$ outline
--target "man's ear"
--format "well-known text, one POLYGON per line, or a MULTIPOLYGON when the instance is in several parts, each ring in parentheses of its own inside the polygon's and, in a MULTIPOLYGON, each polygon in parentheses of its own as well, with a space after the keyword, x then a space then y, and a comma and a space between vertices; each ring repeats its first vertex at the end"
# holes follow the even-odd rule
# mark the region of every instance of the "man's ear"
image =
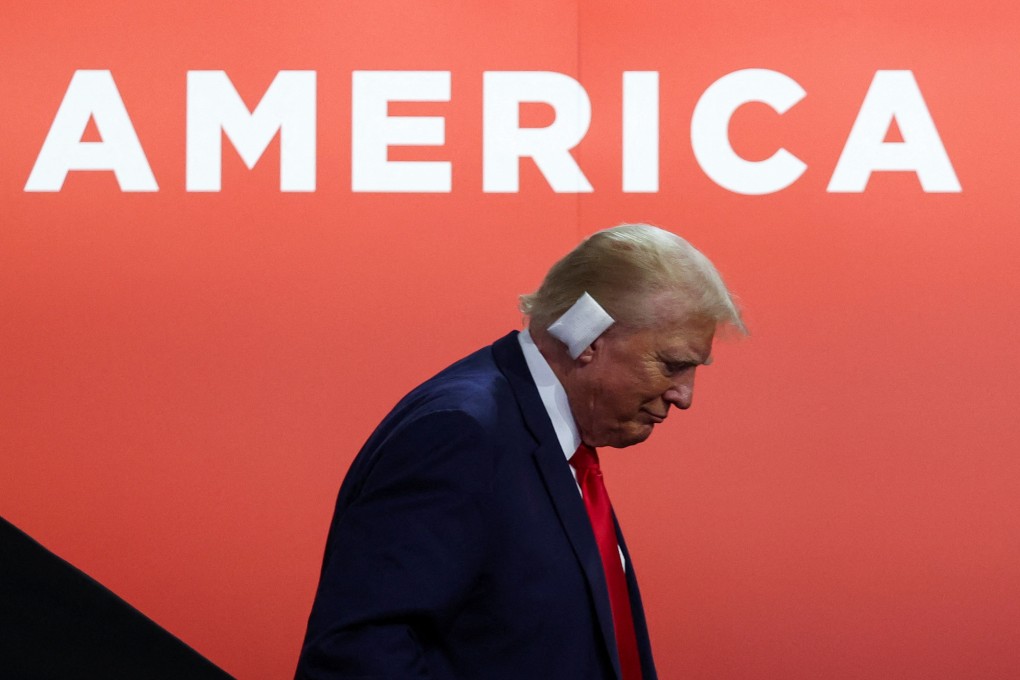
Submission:
POLYGON ((595 359, 596 355, 600 352, 603 345, 603 339, 601 335, 588 346, 578 356, 576 360, 582 366, 590 364, 595 359))

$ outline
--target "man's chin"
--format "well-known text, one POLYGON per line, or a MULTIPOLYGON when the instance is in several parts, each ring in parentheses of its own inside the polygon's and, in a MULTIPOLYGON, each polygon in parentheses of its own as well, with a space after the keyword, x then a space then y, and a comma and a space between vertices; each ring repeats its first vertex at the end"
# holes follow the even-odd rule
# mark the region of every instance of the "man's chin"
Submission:
POLYGON ((624 448, 641 443, 648 439, 654 428, 653 424, 648 423, 646 424, 638 424, 623 431, 616 434, 609 443, 604 445, 615 448, 624 448))

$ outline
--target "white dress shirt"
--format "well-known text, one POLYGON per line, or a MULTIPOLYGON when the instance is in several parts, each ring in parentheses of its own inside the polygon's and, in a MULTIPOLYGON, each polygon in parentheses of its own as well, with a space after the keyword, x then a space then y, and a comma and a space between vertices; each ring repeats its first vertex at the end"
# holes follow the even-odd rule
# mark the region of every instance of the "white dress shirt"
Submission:
POLYGON ((537 388, 543 404, 549 416, 560 444, 568 462, 582 442, 569 405, 567 394, 550 366, 532 339, 528 330, 524 330, 517 336, 530 373, 537 388))

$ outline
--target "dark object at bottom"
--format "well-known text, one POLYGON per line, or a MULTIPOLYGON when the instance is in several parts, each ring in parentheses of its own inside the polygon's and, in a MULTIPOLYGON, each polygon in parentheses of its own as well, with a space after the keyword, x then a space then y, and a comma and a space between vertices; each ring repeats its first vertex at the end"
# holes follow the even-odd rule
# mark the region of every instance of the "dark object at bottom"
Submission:
POLYGON ((107 680, 230 680, 230 676, 96 581, 47 550, 7 521, 0 518, 0 677, 15 680, 81 680, 93 678, 107 680))

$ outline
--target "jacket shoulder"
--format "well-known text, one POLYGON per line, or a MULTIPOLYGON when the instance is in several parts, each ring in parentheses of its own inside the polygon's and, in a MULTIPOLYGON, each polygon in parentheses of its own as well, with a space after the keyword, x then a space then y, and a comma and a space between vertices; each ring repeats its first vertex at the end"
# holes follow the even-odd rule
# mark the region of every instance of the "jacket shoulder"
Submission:
POLYGON ((430 419, 442 413, 449 417, 459 414, 464 418, 474 421, 482 431, 497 431, 515 419, 511 416, 518 411, 517 402, 513 387, 500 366, 493 346, 487 346, 456 362, 415 388, 399 402, 381 424, 381 428, 417 421, 422 418, 430 419))

